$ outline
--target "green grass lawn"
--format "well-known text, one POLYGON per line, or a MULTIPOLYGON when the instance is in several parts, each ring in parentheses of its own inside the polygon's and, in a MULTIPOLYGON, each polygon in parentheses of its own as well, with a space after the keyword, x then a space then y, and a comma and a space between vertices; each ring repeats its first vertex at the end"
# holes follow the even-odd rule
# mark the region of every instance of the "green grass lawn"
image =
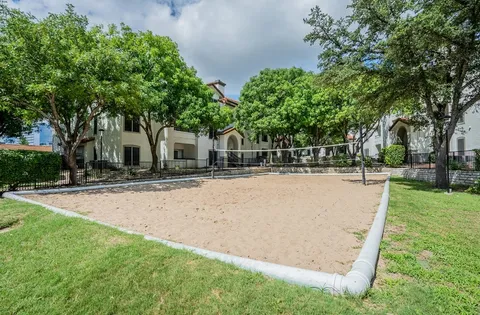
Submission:
POLYGON ((258 314, 273 313, 296 314, 357 314, 374 313, 413 314, 480 314, 480 197, 461 193, 448 196, 439 191, 430 189, 429 185, 392 178, 391 199, 386 233, 382 246, 377 279, 373 288, 364 298, 336 297, 316 291, 291 285, 186 252, 177 250, 80 219, 68 218, 54 214, 42 208, 8 200, 0 200, 0 314, 24 313, 29 314, 97 313, 168 314, 258 314))

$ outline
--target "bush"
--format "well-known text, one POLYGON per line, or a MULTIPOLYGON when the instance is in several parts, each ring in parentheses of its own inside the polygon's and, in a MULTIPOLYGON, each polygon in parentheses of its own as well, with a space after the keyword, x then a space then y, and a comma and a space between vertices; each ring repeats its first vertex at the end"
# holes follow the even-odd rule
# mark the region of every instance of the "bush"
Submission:
POLYGON ((480 179, 478 179, 471 187, 467 189, 467 192, 475 194, 480 194, 480 179))
POLYGON ((368 156, 367 156, 365 157, 364 158, 364 163, 365 167, 369 168, 373 167, 373 162, 372 157, 368 156))
POLYGON ((405 156, 405 147, 401 145, 391 145, 387 147, 386 147, 384 151, 385 157, 385 163, 390 166, 393 167, 397 167, 403 164, 403 163, 405 156))
POLYGON ((335 155, 332 159, 335 167, 347 167, 351 165, 351 163, 347 155, 348 154, 340 154, 336 156, 335 155))
POLYGON ((378 153, 378 162, 381 163, 385 163, 385 148, 381 148, 383 149, 378 153))
POLYGON ((452 170, 463 170, 467 169, 467 165, 465 163, 459 162, 456 160, 450 160, 449 165, 449 169, 452 170))
POLYGON ((473 150, 475 154, 474 163, 474 170, 476 171, 480 171, 480 149, 475 149, 473 150))
POLYGON ((59 179, 62 160, 60 154, 49 152, 26 151, 20 150, 0 150, 0 186, 4 186, 7 185, 10 190, 15 190, 20 184, 50 181, 54 181, 59 179))

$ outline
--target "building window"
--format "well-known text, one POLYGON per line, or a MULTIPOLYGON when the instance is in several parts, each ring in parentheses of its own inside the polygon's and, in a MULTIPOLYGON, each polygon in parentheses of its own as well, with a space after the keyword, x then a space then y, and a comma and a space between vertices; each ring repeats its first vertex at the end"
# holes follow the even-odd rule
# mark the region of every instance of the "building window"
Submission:
POLYGON ((369 149, 364 149, 364 156, 369 156, 369 149))
POLYGON ((262 135, 262 142, 268 142, 268 136, 266 135, 262 135))
POLYGON ((184 150, 182 149, 175 149, 174 152, 174 159, 184 159, 184 150))
POLYGON ((93 134, 96 135, 97 135, 98 129, 98 120, 96 116, 94 119, 94 127, 93 134))
POLYGON ((244 145, 244 138, 242 138, 241 141, 241 145, 244 145))
POLYGON ((261 153, 262 157, 266 158, 267 156, 268 158, 268 152, 266 150, 268 149, 262 148, 262 155, 261 153))
POLYGON ((124 131, 131 132, 135 132, 139 133, 140 131, 140 119, 139 117, 136 117, 132 118, 125 118, 125 126, 124 131))
POLYGON ((260 140, 260 138, 257 134, 256 141, 256 143, 259 144, 260 140))
POLYGON ((462 155, 462 156, 464 155, 465 147, 465 138, 458 138, 457 141, 457 147, 458 155, 462 155))
POLYGON ((127 166, 139 166, 140 158, 140 151, 139 147, 133 147, 127 146, 125 147, 124 148, 124 165, 127 166))

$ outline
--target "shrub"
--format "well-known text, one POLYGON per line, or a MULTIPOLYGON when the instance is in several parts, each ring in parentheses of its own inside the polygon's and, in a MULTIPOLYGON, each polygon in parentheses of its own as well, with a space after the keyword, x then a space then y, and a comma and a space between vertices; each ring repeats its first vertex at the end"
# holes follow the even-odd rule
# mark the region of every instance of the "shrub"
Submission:
POLYGON ((378 153, 378 162, 380 163, 384 163, 385 161, 385 148, 381 148, 383 149, 378 153))
POLYGON ((366 156, 365 158, 364 156, 364 161, 365 167, 369 168, 373 167, 373 162, 372 157, 368 156, 366 156))
POLYGON ((449 165, 449 169, 452 170, 463 170, 467 169, 467 165, 465 163, 459 162, 456 160, 450 160, 449 165))
POLYGON ((20 150, 0 150, 0 186, 8 186, 10 190, 15 190, 20 184, 41 182, 58 180, 60 175, 60 171, 62 160, 60 154, 49 152, 26 151, 20 150))
POLYGON ((390 166, 392 167, 396 167, 401 166, 403 162, 405 157, 405 147, 401 145, 391 145, 387 147, 386 147, 384 151, 385 157, 385 163, 390 166))
POLYGON ((335 167, 347 167, 351 164, 347 154, 340 154, 336 156, 335 155, 332 159, 335 167))
POLYGON ((475 194, 480 194, 480 179, 479 179, 475 181, 474 185, 472 185, 469 189, 468 187, 467 192, 475 194))
POLYGON ((476 171, 480 171, 480 149, 475 149, 473 150, 475 154, 474 163, 474 170, 476 171))

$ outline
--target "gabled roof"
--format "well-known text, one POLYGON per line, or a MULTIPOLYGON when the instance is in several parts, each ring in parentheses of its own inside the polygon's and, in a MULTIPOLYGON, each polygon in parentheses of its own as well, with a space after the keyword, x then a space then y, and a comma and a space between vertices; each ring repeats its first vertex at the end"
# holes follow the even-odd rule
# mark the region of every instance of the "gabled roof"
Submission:
POLYGON ((221 130, 217 130, 217 135, 225 135, 233 131, 237 131, 243 138, 243 134, 237 130, 236 129, 234 126, 233 122, 232 124, 230 124, 223 129, 221 130))
POLYGON ((398 122, 403 122, 401 123, 409 124, 409 119, 404 117, 400 118, 398 118, 393 121, 391 127, 390 126, 389 131, 391 131, 395 126, 398 122))

